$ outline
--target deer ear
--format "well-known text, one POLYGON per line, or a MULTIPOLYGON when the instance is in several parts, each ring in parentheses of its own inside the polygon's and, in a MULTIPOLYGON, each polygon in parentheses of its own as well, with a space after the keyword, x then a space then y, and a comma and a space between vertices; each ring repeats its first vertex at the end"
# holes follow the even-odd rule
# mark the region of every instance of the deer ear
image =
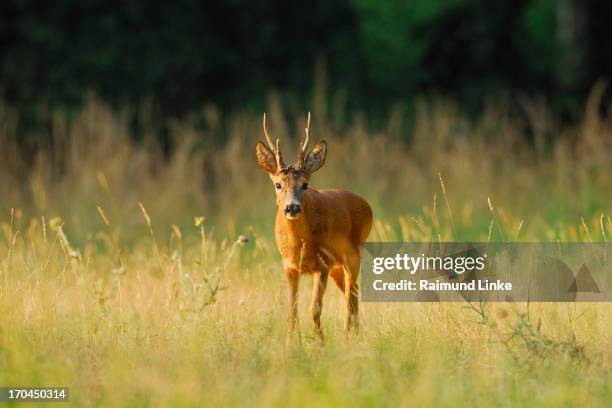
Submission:
POLYGON ((304 162, 304 169, 309 173, 313 173, 323 166, 326 158, 327 150, 327 145, 325 139, 316 144, 306 158, 304 162))
POLYGON ((256 145, 256 156, 258 165, 264 170, 269 173, 274 174, 277 169, 276 159, 274 153, 259 140, 256 145))

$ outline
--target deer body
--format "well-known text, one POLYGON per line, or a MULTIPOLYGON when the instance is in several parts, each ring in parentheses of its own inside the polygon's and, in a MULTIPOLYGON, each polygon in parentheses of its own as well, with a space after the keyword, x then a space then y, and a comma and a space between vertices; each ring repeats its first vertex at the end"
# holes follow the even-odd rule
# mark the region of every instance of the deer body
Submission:
POLYGON ((326 155, 326 142, 319 142, 307 156, 306 149, 308 145, 310 114, 306 131, 306 140, 301 148, 296 166, 284 166, 278 139, 275 147, 270 141, 264 114, 264 130, 270 149, 259 141, 257 145, 258 164, 268 172, 276 188, 278 208, 275 225, 275 235, 277 246, 283 260, 283 267, 289 286, 289 338, 291 338, 297 323, 297 298, 300 274, 313 274, 314 282, 310 310, 316 338, 321 341, 323 337, 320 322, 323 295, 330 275, 346 297, 345 322, 345 331, 358 330, 358 278, 361 252, 360 245, 367 239, 372 223, 372 211, 367 202, 356 194, 342 190, 317 190, 308 186, 311 174, 323 165, 326 155))
POLYGON ((364 199, 353 193, 342 190, 318 190, 309 187, 302 202, 302 216, 296 220, 288 220, 285 216, 284 211, 279 208, 276 215, 275 234, 277 245, 283 259, 284 268, 297 268, 302 273, 310 274, 316 272, 320 266, 321 258, 331 266, 342 266, 342 260, 348 254, 359 253, 360 245, 366 240, 370 230, 372 213, 370 207, 364 199))

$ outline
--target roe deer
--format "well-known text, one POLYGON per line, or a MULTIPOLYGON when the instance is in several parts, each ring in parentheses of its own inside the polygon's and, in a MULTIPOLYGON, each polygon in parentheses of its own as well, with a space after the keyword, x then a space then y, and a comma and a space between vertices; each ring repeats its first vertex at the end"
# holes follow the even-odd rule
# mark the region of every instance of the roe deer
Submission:
POLYGON ((327 144, 323 139, 307 154, 310 135, 310 112, 305 130, 305 138, 299 149, 297 164, 288 166, 284 163, 278 138, 274 146, 270 137, 265 113, 263 117, 263 130, 268 146, 259 140, 256 145, 256 155, 259 166, 268 173, 275 187, 277 210, 275 225, 275 239, 283 261, 283 266, 289 287, 289 320, 288 341, 290 341, 297 322, 297 297, 300 274, 314 274, 314 284, 310 309, 316 341, 324 341, 320 320, 323 298, 329 274, 343 292, 346 299, 344 329, 347 334, 352 328, 357 332, 359 328, 358 309, 359 296, 357 279, 359 274, 361 251, 360 244, 367 239, 372 223, 372 211, 368 203, 358 195, 345 190, 317 190, 309 186, 310 176, 324 164, 327 152, 327 144))

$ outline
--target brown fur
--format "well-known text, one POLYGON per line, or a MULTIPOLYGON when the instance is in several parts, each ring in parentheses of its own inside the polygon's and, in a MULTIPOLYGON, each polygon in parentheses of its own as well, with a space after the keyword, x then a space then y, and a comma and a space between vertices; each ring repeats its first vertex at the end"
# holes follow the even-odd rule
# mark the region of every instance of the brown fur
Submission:
MULTIPOLYGON (((360 245, 366 240, 372 226, 372 211, 367 202, 356 194, 342 190, 317 190, 309 188, 302 202, 304 214, 298 220, 287 220, 279 207, 276 218, 275 233, 277 245, 283 259, 283 264, 290 286, 297 293, 290 293, 290 303, 296 303, 299 274, 315 274, 315 285, 310 309, 317 337, 323 339, 320 323, 320 317, 322 306, 322 297, 325 290, 326 275, 329 274, 346 297, 345 331, 353 328, 357 331, 359 327, 358 310, 358 279, 361 254, 360 245)), ((291 327, 297 318, 293 311, 297 307, 291 307, 290 322, 291 327)))
POLYGON ((283 266, 289 287, 289 338, 291 338, 297 323, 297 297, 300 274, 313 274, 314 280, 312 299, 310 307, 316 339, 323 340, 320 319, 323 296, 326 288, 328 276, 331 276, 346 297, 345 332, 359 328, 358 311, 358 280, 361 252, 360 245, 367 239, 372 223, 372 210, 366 201, 356 194, 342 190, 317 190, 307 186, 312 173, 322 166, 326 157, 326 145, 324 141, 317 144, 307 156, 305 150, 308 143, 309 119, 306 131, 307 137, 299 156, 297 166, 284 166, 278 140, 275 149, 269 138, 264 115, 264 132, 272 150, 259 141, 256 148, 258 164, 269 173, 277 192, 277 211, 275 227, 275 235, 277 246, 283 260, 283 266), (302 206, 298 218, 290 219, 285 210, 288 203, 298 203, 302 206))

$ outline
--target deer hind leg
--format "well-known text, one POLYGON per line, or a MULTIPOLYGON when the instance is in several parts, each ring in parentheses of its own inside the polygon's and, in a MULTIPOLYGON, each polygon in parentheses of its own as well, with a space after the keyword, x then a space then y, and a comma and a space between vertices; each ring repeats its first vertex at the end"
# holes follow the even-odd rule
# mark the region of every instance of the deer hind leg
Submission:
POLYGON ((360 257, 358 249, 346 255, 344 261, 344 292, 346 300, 345 322, 344 326, 345 334, 353 330, 358 334, 359 328, 359 318, 358 314, 359 304, 359 287, 357 281, 359 273, 360 263, 360 257))
POLYGON ((338 265, 331 268, 329 273, 332 278, 342 293, 344 293, 344 268, 342 265, 338 265))
POLYGON ((322 310, 323 296, 327 285, 328 271, 324 270, 314 273, 314 280, 312 298, 310 309, 312 320, 313 321, 315 338, 318 342, 323 342, 324 338, 321 326, 320 318, 322 310))
POLYGON ((296 327, 299 326, 298 317, 298 299, 299 279, 299 275, 298 271, 290 269, 285 271, 288 284, 288 323, 287 344, 292 343, 296 327))

